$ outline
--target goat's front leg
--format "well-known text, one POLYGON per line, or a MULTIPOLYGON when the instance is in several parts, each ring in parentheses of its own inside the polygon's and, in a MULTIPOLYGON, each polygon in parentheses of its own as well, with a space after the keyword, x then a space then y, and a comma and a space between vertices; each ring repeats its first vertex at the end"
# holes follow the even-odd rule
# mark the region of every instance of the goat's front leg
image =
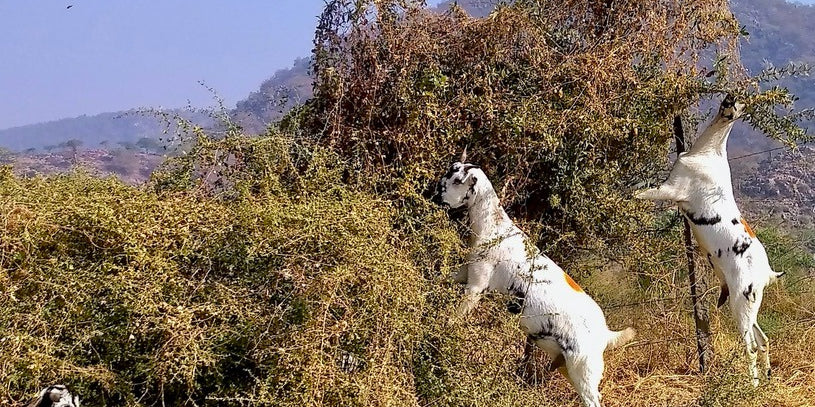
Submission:
POLYGON ((469 313, 477 304, 483 292, 487 290, 493 270, 493 265, 483 261, 475 262, 469 264, 467 272, 467 282, 465 290, 465 297, 458 309, 458 315, 463 317, 469 313))
POLYGON ((536 368, 533 357, 534 353, 535 343, 531 336, 527 336, 524 347, 523 352, 518 369, 518 374, 528 385, 536 385, 538 380, 536 368))
POLYGON ((462 284, 467 283, 468 279, 468 274, 469 264, 463 264, 459 269, 458 271, 453 273, 452 277, 454 282, 457 283, 462 284))
POLYGON ((675 202, 682 201, 683 196, 680 191, 671 185, 663 184, 658 188, 654 188, 642 191, 636 194, 635 197, 639 199, 655 201, 671 201, 675 202))

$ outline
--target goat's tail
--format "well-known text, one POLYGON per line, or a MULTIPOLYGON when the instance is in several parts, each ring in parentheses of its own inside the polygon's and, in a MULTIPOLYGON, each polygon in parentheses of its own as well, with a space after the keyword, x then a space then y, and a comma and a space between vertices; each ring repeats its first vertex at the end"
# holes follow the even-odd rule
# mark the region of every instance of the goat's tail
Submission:
POLYGON ((612 349, 620 347, 631 341, 636 335, 636 332, 633 328, 629 327, 623 330, 619 331, 610 331, 610 337, 606 349, 612 349))
POLYGON ((771 270, 770 273, 770 283, 774 282, 779 278, 785 275, 787 273, 785 272, 775 272, 771 270))

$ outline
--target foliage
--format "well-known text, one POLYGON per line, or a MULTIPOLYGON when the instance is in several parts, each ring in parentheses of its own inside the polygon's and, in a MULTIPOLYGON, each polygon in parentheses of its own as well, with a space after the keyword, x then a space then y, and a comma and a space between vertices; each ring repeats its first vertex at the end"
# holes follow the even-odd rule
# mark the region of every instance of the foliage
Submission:
POLYGON ((815 108, 808 108, 795 110, 794 105, 798 98, 787 87, 779 86, 778 82, 784 79, 808 76, 811 69, 807 64, 801 64, 789 63, 788 65, 780 68, 769 65, 752 79, 754 93, 743 97, 749 104, 746 120, 752 126, 770 137, 783 142, 790 147, 795 147, 796 143, 808 142, 814 140, 813 136, 806 129, 801 127, 800 123, 811 123, 815 117, 815 108), (769 82, 774 84, 767 89, 761 90, 761 85, 767 85, 769 82))
MULTIPOLYGON (((278 405, 322 404, 351 405, 383 395, 376 389, 387 388, 403 396, 410 392, 412 347, 426 331, 428 280, 414 263, 419 257, 435 277, 451 256, 451 231, 438 210, 425 211, 424 224, 437 225, 405 241, 392 230, 394 210, 389 203, 341 185, 337 172, 321 165, 322 152, 312 152, 297 175, 289 172, 293 164, 263 167, 246 164, 244 175, 256 170, 268 176, 255 179, 253 194, 204 199, 207 189, 130 188, 112 178, 101 180, 79 173, 43 179, 17 179, 6 168, 0 180, 0 219, 5 226, 0 237, 0 325, 4 326, 1 369, 3 405, 11 395, 34 394, 41 384, 64 379, 96 404, 137 405, 200 403, 254 398, 278 405), (360 360, 372 368, 351 376, 343 371, 343 359, 360 360), (383 369, 392 372, 383 381, 383 369)), ((260 141, 242 139, 247 155, 265 164, 289 159, 287 140, 271 137, 260 141)), ((243 185, 236 178, 230 185, 243 185)))
MULTIPOLYGON (((524 386, 516 371, 523 342, 516 318, 504 312, 504 297, 489 295, 467 321, 450 319, 459 292, 445 280, 461 256, 460 239, 443 212, 424 200, 385 201, 364 186, 344 159, 313 142, 272 135, 263 137, 200 138, 187 154, 174 157, 144 188, 79 173, 21 180, 5 169, 0 177, 0 288, 1 351, 2 404, 33 395, 44 383, 65 382, 95 404, 136 405, 428 405, 572 405, 576 398, 563 377, 544 374, 546 389, 524 386)), ((589 257, 571 263, 570 271, 606 310, 612 328, 634 323, 641 334, 632 349, 610 353, 604 395, 608 405, 707 405, 738 400, 743 393, 740 345, 726 319, 714 324, 719 351, 728 356, 709 378, 694 377, 692 325, 686 316, 687 301, 682 277, 675 274, 685 255, 675 236, 679 223, 667 216, 639 239, 649 241, 651 249, 615 259, 629 274, 612 270, 605 258, 589 257), (625 389, 635 384, 642 389, 633 401, 625 389), (681 371, 682 386, 670 381, 681 371)), ((774 288, 768 295, 769 308, 785 311, 775 326, 799 323, 811 312, 810 292, 797 285, 774 288)), ((789 329, 768 329, 778 355, 799 348, 801 361, 811 346, 791 341, 789 329)), ((784 232, 758 229, 772 254, 789 252, 793 241, 784 232)), ((807 275, 804 253, 795 255, 796 262, 780 266, 796 278, 807 275)), ((753 400, 784 400, 794 388, 784 383, 753 400)), ((796 377, 796 365, 779 364, 779 377, 796 377)))
POLYGON ((695 63, 708 45, 730 50, 739 28, 723 1, 662 2, 650 8, 637 1, 614 2, 613 7, 584 2, 519 1, 499 7, 485 19, 473 19, 455 8, 443 15, 431 14, 412 1, 362 1, 337 0, 329 2, 317 28, 314 70, 316 78, 315 96, 304 124, 307 132, 351 160, 351 165, 377 180, 380 191, 400 191, 404 183, 420 191, 468 145, 471 158, 487 170, 509 212, 544 225, 541 241, 551 245, 557 256, 568 256, 576 245, 597 248, 625 240, 650 218, 646 206, 629 199, 634 187, 662 167, 672 138, 670 120, 698 100, 706 88, 704 75, 695 63))
MULTIPOLYGON (((335 154, 302 142, 275 136, 214 140, 187 157, 196 169, 217 151, 242 151, 244 164, 223 175, 238 193, 224 193, 199 177, 188 187, 163 183, 139 188, 78 173, 31 179, 15 178, 7 168, 0 176, 0 311, 0 403, 9 404, 32 396, 45 384, 64 381, 92 405, 399 405, 576 405, 577 399, 563 376, 544 372, 539 386, 526 386, 517 374, 523 339, 516 317, 505 312, 505 297, 489 294, 473 315, 463 320, 451 318, 460 292, 445 281, 461 255, 458 237, 442 211, 428 205, 412 208, 410 218, 392 203, 341 182, 345 169, 335 154)), ((777 328, 767 330, 773 342, 774 368, 779 381, 757 393, 745 385, 741 348, 727 313, 713 315, 718 359, 709 377, 695 377, 694 348, 684 279, 674 273, 685 257, 675 234, 678 223, 665 218, 665 224, 648 236, 655 250, 611 263, 602 258, 582 258, 568 268, 606 311, 612 328, 634 323, 640 336, 629 348, 608 353, 603 396, 609 406, 789 405, 812 391, 812 372, 803 368, 815 352, 806 336, 811 334, 812 292, 797 285, 775 285, 769 289, 761 324, 770 328, 768 317, 779 316, 777 328), (614 263, 633 273, 620 273, 614 263)), ((794 260, 780 267, 797 279, 811 274, 798 239, 760 225, 758 230, 773 255, 795 251, 794 260)), ((186 166, 175 163, 163 175, 186 166)), ((715 291, 705 298, 715 302, 715 291)))

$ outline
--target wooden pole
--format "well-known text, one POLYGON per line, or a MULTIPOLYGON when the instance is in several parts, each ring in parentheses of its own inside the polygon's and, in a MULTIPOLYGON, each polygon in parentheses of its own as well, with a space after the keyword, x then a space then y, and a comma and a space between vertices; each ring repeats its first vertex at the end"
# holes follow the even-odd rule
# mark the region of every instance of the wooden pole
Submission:
MULTIPOLYGON (((699 358, 700 372, 704 374, 707 370, 711 352, 710 340, 711 336, 708 308, 701 300, 699 296, 699 291, 704 291, 704 284, 697 280, 696 271, 696 265, 690 225, 687 219, 683 217, 684 225, 684 239, 685 249, 688 265, 688 273, 690 285, 690 291, 693 307, 697 348, 699 358), (697 290, 701 286, 702 290, 697 290)), ((673 124, 677 151, 677 155, 685 152, 689 147, 686 140, 681 119, 681 116, 675 116, 673 124)))

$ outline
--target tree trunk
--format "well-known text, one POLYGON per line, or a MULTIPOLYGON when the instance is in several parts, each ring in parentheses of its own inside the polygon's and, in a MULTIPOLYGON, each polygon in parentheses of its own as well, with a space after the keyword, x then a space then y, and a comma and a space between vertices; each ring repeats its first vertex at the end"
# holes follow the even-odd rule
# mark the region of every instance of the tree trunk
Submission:
MULTIPOLYGON (((684 225, 684 238, 685 248, 688 264, 688 273, 690 285, 690 291, 693 307, 697 348, 699 358, 700 372, 703 373, 707 371, 711 350, 710 340, 711 336, 708 308, 701 300, 699 292, 704 292, 704 283, 696 278, 696 265, 694 253, 694 249, 691 236, 691 229, 687 219, 683 217, 684 225)), ((673 125, 677 151, 678 155, 686 151, 689 146, 685 137, 682 122, 680 116, 675 116, 673 125)))

